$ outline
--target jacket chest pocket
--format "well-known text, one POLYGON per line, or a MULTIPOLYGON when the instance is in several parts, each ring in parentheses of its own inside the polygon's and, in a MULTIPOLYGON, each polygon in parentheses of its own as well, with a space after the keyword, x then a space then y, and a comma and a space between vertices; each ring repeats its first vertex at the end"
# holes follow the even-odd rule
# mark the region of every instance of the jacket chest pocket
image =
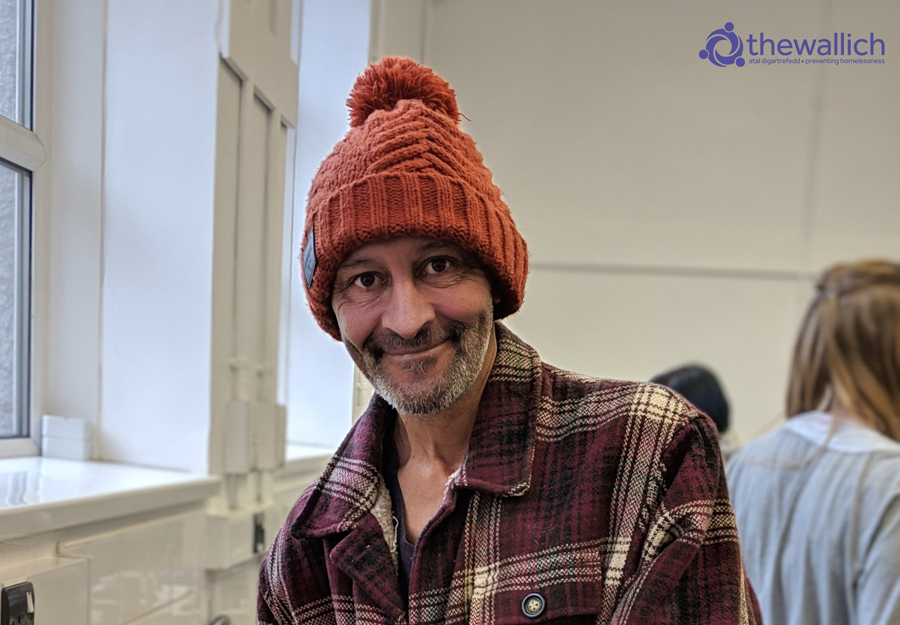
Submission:
POLYGON ((525 578, 506 583, 499 579, 493 592, 478 593, 478 582, 470 606, 469 623, 517 624, 538 623, 569 623, 573 625, 584 623, 595 623, 600 610, 602 580, 576 579, 576 571, 571 571, 568 579, 547 580, 543 582, 537 578, 531 584, 525 578))

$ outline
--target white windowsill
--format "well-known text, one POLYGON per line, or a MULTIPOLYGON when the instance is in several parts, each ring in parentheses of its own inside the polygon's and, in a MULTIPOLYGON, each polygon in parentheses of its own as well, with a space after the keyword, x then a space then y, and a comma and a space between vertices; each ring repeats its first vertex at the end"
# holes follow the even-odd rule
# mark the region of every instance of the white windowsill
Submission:
MULTIPOLYGON (((0 458, 0 541, 23 537, 83 524, 203 501, 220 493, 221 477, 105 462, 73 461, 33 456, 16 458, 0 458)), ((320 473, 336 449, 294 444, 287 444, 285 465, 276 471, 276 480, 288 481, 300 477, 309 479, 320 473)))
POLYGON ((0 541, 93 522, 195 502, 200 502, 219 493, 220 477, 111 463, 71 461, 40 457, 0 459, 0 541))

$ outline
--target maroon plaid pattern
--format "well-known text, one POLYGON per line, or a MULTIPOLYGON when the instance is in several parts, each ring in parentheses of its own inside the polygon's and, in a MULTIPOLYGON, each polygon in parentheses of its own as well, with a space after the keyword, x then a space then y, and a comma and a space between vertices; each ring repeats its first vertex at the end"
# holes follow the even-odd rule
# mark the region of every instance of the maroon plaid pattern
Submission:
POLYGON ((258 611, 259 623, 361 624, 514 623, 760 623, 759 608, 743 570, 734 515, 730 504, 712 422, 674 394, 661 386, 592 379, 543 365, 535 351, 497 323, 498 354, 479 409, 467 456, 460 470, 449 480, 443 506, 420 535, 411 577, 408 604, 401 598, 396 567, 396 550, 387 493, 380 474, 383 430, 388 406, 377 396, 362 419, 355 425, 319 479, 304 492, 275 541, 261 569, 258 611), (545 598, 545 611, 535 620, 524 617, 521 601, 532 592, 545 598))

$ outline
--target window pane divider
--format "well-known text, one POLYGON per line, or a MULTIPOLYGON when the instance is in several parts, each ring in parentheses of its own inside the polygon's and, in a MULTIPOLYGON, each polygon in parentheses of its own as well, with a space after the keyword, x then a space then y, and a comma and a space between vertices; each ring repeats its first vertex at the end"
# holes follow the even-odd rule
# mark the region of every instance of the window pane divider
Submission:
POLYGON ((36 456, 39 452, 38 447, 34 439, 27 437, 20 437, 16 438, 8 438, 0 439, 0 459, 5 458, 10 458, 28 456, 36 456))
POLYGON ((14 122, 0 115, 0 158, 12 164, 28 171, 34 172, 42 165, 46 158, 46 152, 43 144, 36 134, 14 122))

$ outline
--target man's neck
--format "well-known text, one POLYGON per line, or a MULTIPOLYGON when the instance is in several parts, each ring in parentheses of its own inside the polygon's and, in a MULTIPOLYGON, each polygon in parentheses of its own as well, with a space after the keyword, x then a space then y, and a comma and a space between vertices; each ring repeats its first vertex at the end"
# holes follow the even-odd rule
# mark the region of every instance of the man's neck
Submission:
POLYGON ((398 455, 398 467, 402 468, 411 460, 441 468, 449 475, 456 471, 464 460, 482 396, 496 356, 497 344, 495 333, 491 332, 489 343, 481 370, 468 391, 459 399, 443 411, 426 415, 411 415, 399 414, 394 431, 394 440, 398 455))

